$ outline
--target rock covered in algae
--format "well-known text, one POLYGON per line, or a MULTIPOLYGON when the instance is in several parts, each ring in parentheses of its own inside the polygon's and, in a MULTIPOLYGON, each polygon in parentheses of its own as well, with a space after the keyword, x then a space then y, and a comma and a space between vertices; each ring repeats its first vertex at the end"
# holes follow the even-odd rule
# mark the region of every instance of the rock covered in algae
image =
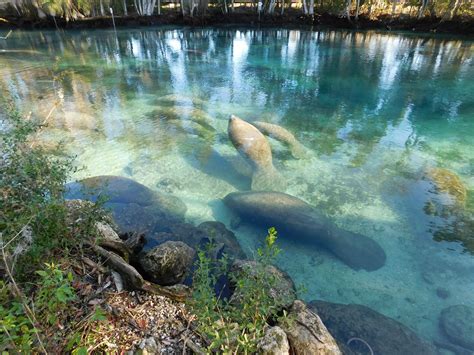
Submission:
POLYGON ((346 305, 321 301, 313 301, 309 303, 309 307, 318 314, 331 334, 332 334, 345 354, 373 353, 374 354, 424 354, 429 355, 437 353, 435 348, 429 343, 420 338, 410 329, 402 324, 367 307, 362 305, 350 304, 346 305))
MULTIPOLYGON (((275 306, 277 306, 281 309, 290 307, 296 298, 296 293, 294 284, 289 275, 272 265, 268 265, 264 267, 265 277, 265 278, 269 286, 269 293, 274 301, 275 306)), ((258 272, 259 268, 264 266, 255 261, 247 260, 235 260, 231 267, 230 272, 232 274, 238 278, 248 278, 255 277, 258 272)), ((240 292, 237 288, 232 296, 231 302, 239 303, 241 296, 240 292)))
POLYGON ((195 251, 185 243, 178 241, 167 241, 144 254, 139 260, 140 265, 148 277, 154 282, 160 285, 173 285, 183 281, 192 264, 195 255, 195 251))
POLYGON ((290 348, 289 344, 288 339, 285 333, 281 328, 277 326, 273 326, 266 329, 263 338, 259 341, 258 346, 258 353, 264 355, 285 355, 290 354, 290 348))
POLYGON ((446 308, 441 312, 440 321, 440 326, 450 341, 455 344, 474 351, 474 308, 464 305, 454 305, 446 308))
POLYGON ((105 207, 110 208, 115 222, 119 228, 120 234, 137 232, 138 233, 146 233, 154 229, 159 225, 163 228, 174 223, 184 221, 184 217, 187 207, 180 199, 175 196, 154 191, 143 185, 131 179, 118 176, 106 175, 92 177, 67 184, 66 189, 66 199, 80 199, 96 201, 102 197, 106 199, 105 207))
POLYGON ((437 190, 441 192, 446 193, 453 197, 457 204, 464 206, 466 202, 467 196, 467 190, 462 181, 456 174, 449 170, 442 168, 436 168, 431 168, 426 172, 426 176, 433 182, 437 190))
POLYGON ((304 304, 302 301, 296 300, 290 309, 289 316, 290 321, 280 325, 285 332, 287 336, 292 350, 295 355, 308 355, 312 354, 329 355, 338 355, 342 354, 337 343, 324 324, 319 316, 304 304))

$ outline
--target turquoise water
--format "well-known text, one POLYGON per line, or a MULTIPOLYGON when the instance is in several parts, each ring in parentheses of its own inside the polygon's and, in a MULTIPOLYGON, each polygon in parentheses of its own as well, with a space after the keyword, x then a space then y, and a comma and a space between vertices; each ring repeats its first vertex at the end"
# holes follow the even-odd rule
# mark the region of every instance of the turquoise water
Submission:
POLYGON ((270 138, 275 166, 289 186, 282 190, 313 205, 339 227, 373 238, 384 250, 388 259, 383 267, 375 271, 355 271, 322 249, 308 247, 281 236, 279 243, 284 251, 277 263, 308 290, 299 296, 306 300, 321 299, 335 302, 364 304, 407 325, 427 340, 444 340, 438 326, 439 313, 445 307, 456 304, 474 305, 474 87, 473 42, 440 37, 364 32, 229 29, 151 28, 113 31, 53 32, 14 32, 7 41, 0 42, 0 65, 2 93, 13 98, 24 113, 48 122, 48 126, 37 138, 45 145, 63 140, 67 151, 77 156, 78 171, 74 178, 108 174, 130 177, 153 189, 174 193, 187 204, 187 220, 193 223, 219 219, 235 232, 244 250, 250 255, 266 233, 260 228, 232 223, 233 216, 220 200, 230 192, 249 189, 251 170, 227 138, 227 119, 232 113, 246 120, 272 122, 288 129, 308 149, 308 157, 295 160, 281 143, 270 138), (435 175, 455 180, 455 187, 446 187, 435 175))

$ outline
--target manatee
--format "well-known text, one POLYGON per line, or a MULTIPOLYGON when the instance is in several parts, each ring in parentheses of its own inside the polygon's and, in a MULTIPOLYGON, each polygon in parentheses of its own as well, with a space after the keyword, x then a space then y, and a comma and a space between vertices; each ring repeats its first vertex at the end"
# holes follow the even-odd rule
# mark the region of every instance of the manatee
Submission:
POLYGON ((304 146, 295 138, 293 134, 284 128, 278 125, 264 122, 258 122, 251 122, 260 132, 279 141, 288 147, 293 157, 297 159, 302 159, 307 156, 307 152, 304 146))
POLYGON ((200 109, 188 107, 170 107, 164 106, 158 108, 154 110, 149 113, 149 117, 156 118, 161 118, 167 121, 188 121, 193 122, 201 126, 205 129, 214 132, 215 128, 210 124, 210 116, 204 111, 200 109))
POLYGON ((339 228, 327 218, 316 211, 314 207, 299 199, 285 193, 260 191, 252 191, 248 192, 234 192, 227 195, 224 199, 224 203, 244 220, 267 228, 272 226, 281 232, 281 235, 310 244, 314 244, 324 248, 333 254, 346 264, 355 270, 364 269, 368 271, 373 271, 382 267, 386 260, 386 254, 379 244, 365 236, 339 228))
POLYGON ((282 188, 284 184, 282 179, 274 167, 272 160, 272 152, 269 143, 265 137, 256 127, 232 114, 228 124, 228 135, 233 145, 251 166, 253 170, 252 183, 252 189, 258 190, 277 189, 282 188))
POLYGON ((199 105, 201 106, 206 104, 206 101, 202 100, 202 99, 185 95, 175 94, 170 94, 156 98, 156 102, 158 102, 172 105, 183 106, 190 106, 199 105))

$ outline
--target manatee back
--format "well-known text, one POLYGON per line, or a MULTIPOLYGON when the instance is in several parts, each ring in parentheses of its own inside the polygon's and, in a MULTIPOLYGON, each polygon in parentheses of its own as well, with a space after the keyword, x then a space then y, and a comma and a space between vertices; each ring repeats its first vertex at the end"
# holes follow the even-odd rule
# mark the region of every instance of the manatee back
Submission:
POLYGON ((256 169, 268 169, 273 168, 271 148, 265 136, 255 127, 249 123, 244 121, 236 116, 232 116, 229 121, 228 130, 228 134, 231 141, 234 146, 244 158, 248 160, 251 165, 256 169))

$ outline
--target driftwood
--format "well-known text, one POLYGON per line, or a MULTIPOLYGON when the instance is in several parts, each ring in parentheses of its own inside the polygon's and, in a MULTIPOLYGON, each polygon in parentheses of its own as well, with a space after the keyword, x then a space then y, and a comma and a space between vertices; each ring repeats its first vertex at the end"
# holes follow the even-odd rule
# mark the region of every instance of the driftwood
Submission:
POLYGON ((99 255, 105 259, 105 263, 113 270, 119 273, 125 283, 126 288, 133 290, 141 290, 166 297, 175 301, 182 302, 186 301, 190 296, 190 290, 186 285, 161 286, 144 280, 140 273, 135 268, 129 264, 121 257, 113 252, 108 251, 100 246, 95 245, 91 245, 91 248, 99 255))
POLYGON ((125 282, 127 288, 134 290, 142 289, 144 283, 144 279, 136 269, 132 266, 127 263, 123 258, 116 254, 112 252, 106 250, 100 246, 95 245, 91 245, 92 249, 98 254, 104 258, 107 265, 111 268, 119 273, 123 278, 125 282))
POLYGON ((187 286, 178 284, 173 286, 162 286, 146 281, 145 280, 141 290, 167 297, 175 301, 182 302, 186 301, 190 297, 191 293, 189 288, 187 286))

